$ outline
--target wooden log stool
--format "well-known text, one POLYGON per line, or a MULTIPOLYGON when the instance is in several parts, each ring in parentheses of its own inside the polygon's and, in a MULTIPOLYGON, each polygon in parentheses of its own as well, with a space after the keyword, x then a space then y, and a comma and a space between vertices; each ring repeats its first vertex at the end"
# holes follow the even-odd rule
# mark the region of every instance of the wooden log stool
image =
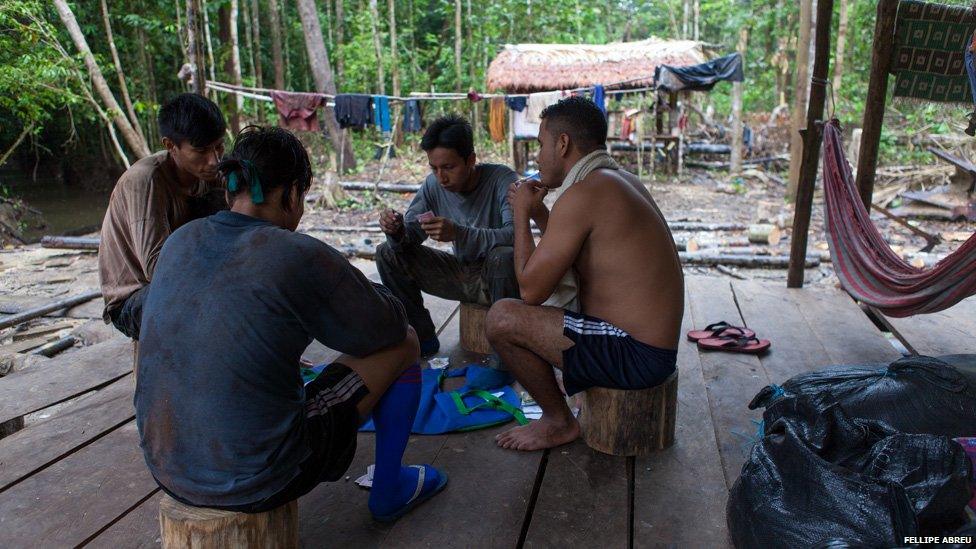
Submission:
POLYGON ((252 514, 185 505, 165 495, 160 503, 159 515, 162 549, 188 548, 197 549, 249 548, 289 549, 299 547, 297 499, 268 512, 252 514))
POLYGON ((603 453, 621 456, 645 456, 656 450, 663 450, 674 444, 677 401, 677 390, 678 374, 677 370, 661 384, 652 388, 637 390, 620 390, 596 387, 584 391, 579 419, 585 441, 589 447, 603 453))
POLYGON ((461 347, 466 351, 490 355, 493 351, 486 335, 486 316, 489 308, 475 303, 460 303, 460 339, 461 347))

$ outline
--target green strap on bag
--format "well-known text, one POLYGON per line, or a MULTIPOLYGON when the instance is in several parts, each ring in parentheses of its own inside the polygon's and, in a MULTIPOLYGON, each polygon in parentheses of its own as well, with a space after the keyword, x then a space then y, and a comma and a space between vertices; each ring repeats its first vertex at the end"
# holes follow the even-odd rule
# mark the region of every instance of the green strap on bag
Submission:
POLYGON ((456 391, 451 392, 450 395, 459 413, 463 415, 468 415, 475 410, 486 407, 501 410, 512 415, 520 425, 525 425, 529 423, 521 409, 515 407, 485 390, 477 389, 473 389, 460 393, 456 391), (470 395, 476 396, 484 400, 482 403, 469 407, 464 403, 463 398, 470 395))

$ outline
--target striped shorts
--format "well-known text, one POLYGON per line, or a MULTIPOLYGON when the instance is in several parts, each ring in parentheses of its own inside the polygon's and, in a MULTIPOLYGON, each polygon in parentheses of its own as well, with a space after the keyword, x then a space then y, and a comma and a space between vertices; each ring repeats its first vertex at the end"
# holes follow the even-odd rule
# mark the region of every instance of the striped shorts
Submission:
POLYGON ((564 310, 563 334, 576 344, 562 352, 564 385, 567 394, 571 395, 591 387, 605 387, 617 389, 640 389, 654 387, 669 377, 675 371, 677 350, 663 349, 640 342, 612 324, 595 317, 564 310))
POLYGON ((258 503, 226 509, 251 513, 264 512, 278 507, 308 493, 320 483, 336 481, 344 475, 356 452, 358 431, 360 420, 356 406, 369 392, 362 379, 356 372, 343 364, 333 363, 324 368, 319 376, 305 385, 305 415, 304 436, 311 453, 300 463, 297 475, 280 491, 258 503))

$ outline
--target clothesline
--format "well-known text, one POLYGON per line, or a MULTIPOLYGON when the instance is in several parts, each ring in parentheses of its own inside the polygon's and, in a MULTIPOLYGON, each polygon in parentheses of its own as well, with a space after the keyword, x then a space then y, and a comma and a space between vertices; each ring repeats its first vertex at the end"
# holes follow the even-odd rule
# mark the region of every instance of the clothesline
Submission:
MULTIPOLYGON (((205 84, 214 90, 241 95, 241 96, 264 101, 272 101, 270 95, 260 95, 263 93, 270 94, 280 90, 235 85, 216 81, 209 81, 205 84)), ((371 96, 382 95, 386 97, 392 102, 401 102, 411 100, 471 100, 470 94, 455 92, 412 92, 407 96, 398 96, 379 94, 362 94, 371 96)), ((630 89, 605 90, 605 95, 618 95, 656 90, 657 86, 652 86, 630 89)), ((484 99, 514 97, 528 97, 533 94, 523 93, 506 94, 502 93, 475 93, 479 99, 484 99)), ((553 90, 567 93, 590 92, 594 91, 597 86, 588 86, 562 90, 553 90)), ((621 85, 640 80, 648 80, 647 76, 604 85, 604 88, 621 85)), ((332 94, 312 92, 297 92, 313 94, 335 100, 336 94, 332 94)))

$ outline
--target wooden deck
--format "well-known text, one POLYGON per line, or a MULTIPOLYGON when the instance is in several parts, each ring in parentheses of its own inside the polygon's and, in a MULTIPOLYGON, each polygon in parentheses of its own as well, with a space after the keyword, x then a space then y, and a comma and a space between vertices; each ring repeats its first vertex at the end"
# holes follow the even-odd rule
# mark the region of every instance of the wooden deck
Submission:
MULTIPOLYGON (((699 352, 695 346, 683 343, 679 353, 680 379, 676 445, 649 458, 617 458, 592 452, 581 441, 549 451, 521 453, 496 448, 492 436, 504 427, 462 434, 412 437, 405 458, 445 468, 452 480, 444 492, 392 526, 372 522, 366 506, 367 494, 352 482, 372 461, 373 435, 363 434, 347 480, 322 485, 300 500, 301 538, 305 546, 366 547, 550 547, 717 547, 728 546, 725 512, 726 496, 749 452, 760 415, 745 406, 763 386, 835 363, 887 362, 900 356, 863 311, 845 293, 713 278, 688 277, 684 330, 721 320, 745 324, 773 342, 772 351, 764 357, 699 352)), ((0 440, 0 548, 41 546, 150 547, 159 545, 157 509, 160 493, 145 467, 133 418, 130 343, 120 338, 86 348, 36 369, 28 368, 0 379, 0 424, 66 401, 48 418, 0 440)), ((976 300, 971 299, 944 313, 913 319, 886 320, 908 348, 927 354, 974 353, 970 335, 976 331, 976 300)), ((456 304, 430 298, 430 305, 452 367, 481 358, 459 350, 456 304)), ((326 361, 333 352, 314 344, 306 356, 326 361)))

